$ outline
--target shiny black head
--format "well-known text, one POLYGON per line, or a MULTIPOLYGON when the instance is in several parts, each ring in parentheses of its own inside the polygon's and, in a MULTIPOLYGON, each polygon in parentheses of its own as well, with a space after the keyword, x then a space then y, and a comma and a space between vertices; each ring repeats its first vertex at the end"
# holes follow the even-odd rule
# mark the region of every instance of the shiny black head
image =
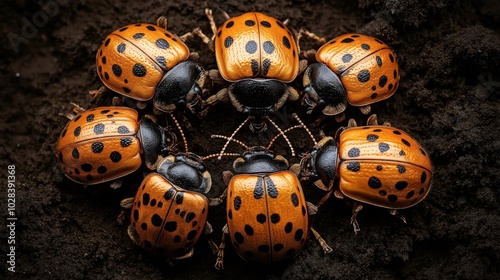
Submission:
POLYGON ((235 160, 233 164, 233 168, 237 174, 269 173, 281 171, 288 169, 289 165, 287 160, 283 157, 263 147, 258 146, 249 148, 243 155, 235 160))
POLYGON ((301 163, 301 168, 304 173, 309 174, 310 180, 314 182, 316 186, 324 190, 330 190, 333 186, 334 181, 336 177, 336 173, 338 158, 338 148, 334 139, 330 137, 324 137, 311 151, 301 163))
POLYGON ((210 190, 212 181, 211 182, 211 177, 200 157, 192 153, 187 154, 183 153, 178 153, 178 154, 169 156, 162 160, 157 167, 157 172, 162 175, 172 183, 184 189, 201 193, 206 193, 210 190))

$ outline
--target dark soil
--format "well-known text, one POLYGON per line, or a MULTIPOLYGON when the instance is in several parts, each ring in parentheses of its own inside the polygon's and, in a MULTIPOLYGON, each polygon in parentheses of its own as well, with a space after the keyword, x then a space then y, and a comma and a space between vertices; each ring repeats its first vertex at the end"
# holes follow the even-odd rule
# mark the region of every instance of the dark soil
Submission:
MULTIPOLYGON (((500 143, 499 139, 500 41, 500 6, 493 0, 456 1, 440 0, 425 1, 403 0, 322 1, 219 1, 196 4, 191 1, 141 1, 130 3, 93 1, 51 1, 45 8, 27 1, 10 1, 1 5, 1 64, 0 139, 1 194, 0 251, 3 257, 0 278, 5 279, 153 279, 164 278, 187 279, 403 279, 500 279, 499 159, 500 143), (70 101, 87 108, 110 104, 111 92, 96 100, 89 99, 88 91, 102 85, 96 74, 94 56, 103 38, 118 27, 137 22, 154 22, 160 14, 169 17, 169 31, 181 35, 199 25, 207 35, 212 33, 203 11, 206 6, 214 9, 215 21, 223 22, 222 10, 234 16, 249 11, 261 11, 280 19, 290 18, 289 26, 296 30, 303 27, 329 39, 347 32, 358 32, 375 36, 389 44, 397 54, 401 69, 401 85, 394 96, 372 107, 378 118, 412 134, 430 153, 434 166, 433 186, 426 200, 412 208, 400 212, 407 218, 407 225, 380 208, 367 206, 357 217, 363 232, 356 237, 349 222, 352 209, 341 200, 331 199, 322 207, 313 224, 335 251, 326 256, 311 236, 303 251, 291 261, 273 266, 261 266, 243 262, 229 245, 227 249, 224 272, 213 269, 215 260, 203 236, 197 244, 193 258, 173 262, 173 266, 144 252, 129 239, 125 225, 118 224, 115 219, 120 212, 119 200, 133 195, 143 174, 130 175, 121 189, 113 190, 105 185, 83 187, 65 178, 54 154, 57 139, 67 119, 58 114, 71 112, 70 101), (8 165, 15 165, 15 231, 8 230, 7 193, 8 165), (9 238, 15 232, 15 273, 7 270, 10 251, 9 238)), ((187 114, 193 127, 186 132, 191 151, 201 155, 218 152, 224 140, 210 140, 209 134, 230 134, 244 118, 229 104, 220 104, 202 120, 187 114)), ((231 159, 206 162, 215 182, 210 197, 218 196, 225 189, 220 174, 231 167, 231 159)), ((191 49, 201 54, 200 63, 207 69, 216 68, 214 54, 197 38, 187 42, 191 49)), ((209 217, 215 229, 214 240, 219 243, 224 222, 224 206, 212 208, 209 217)), ((301 130, 289 134, 297 151, 303 153, 312 145, 301 130)), ((238 137, 254 145, 267 143, 272 134, 252 135, 246 127, 238 137)), ((291 102, 281 113, 288 118, 292 110, 299 113, 308 124, 313 122, 297 104, 291 102)), ((279 140, 274 148, 295 164, 301 158, 292 156, 283 141, 279 140)), ((316 202, 323 192, 304 181, 307 199, 316 202)), ((349 108, 347 115, 362 123, 367 119, 354 108, 349 108)), ((330 119, 326 131, 331 135, 339 125, 330 119)), ((319 47, 305 39, 302 49, 319 47)), ((228 150, 241 153, 241 147, 231 145, 228 150)), ((280 122, 282 128, 294 121, 280 122)), ((318 128, 312 130, 318 138, 318 128)))

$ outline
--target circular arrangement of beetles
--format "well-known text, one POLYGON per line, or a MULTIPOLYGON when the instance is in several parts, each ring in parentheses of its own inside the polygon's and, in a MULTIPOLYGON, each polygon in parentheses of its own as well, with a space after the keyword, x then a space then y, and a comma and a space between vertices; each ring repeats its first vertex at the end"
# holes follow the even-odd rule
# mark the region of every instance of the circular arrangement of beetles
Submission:
POLYGON ((285 22, 259 12, 251 12, 228 18, 218 26, 214 20, 210 9, 206 13, 214 36, 210 37, 197 28, 181 37, 168 32, 166 18, 160 17, 156 24, 140 23, 127 25, 114 31, 104 39, 96 55, 96 73, 105 86, 91 93, 93 98, 104 93, 114 96, 112 104, 87 110, 77 108, 59 136, 55 154, 67 178, 82 185, 107 184, 116 188, 122 179, 144 167, 147 171, 134 196, 122 200, 119 222, 128 225, 128 234, 132 241, 151 254, 170 260, 190 257, 200 236, 204 233, 214 255, 215 269, 224 269, 224 254, 228 243, 243 260, 262 263, 276 263, 292 258, 300 253, 311 232, 325 253, 333 251, 313 226, 310 217, 315 215, 332 195, 353 205, 351 221, 355 235, 362 231, 356 217, 365 204, 385 208, 406 222, 397 211, 419 204, 430 191, 433 168, 429 154, 409 133, 386 124, 379 125, 375 114, 366 118, 366 125, 359 126, 353 119, 348 120, 346 128, 338 124, 345 119, 347 105, 357 106, 365 116, 371 112, 371 104, 390 98, 399 87, 400 73, 396 55, 387 44, 371 36, 353 33, 341 35, 327 42, 308 30, 291 31, 285 22), (226 141, 219 152, 201 156, 188 151, 188 145, 198 139, 186 139, 183 130, 190 127, 187 122, 178 122, 176 115, 186 120, 185 114, 194 114, 201 120, 220 102, 230 102, 244 118, 231 135, 211 135, 214 146, 221 139, 226 141), (291 164, 281 151, 275 151, 270 148, 278 138, 284 137, 294 157, 293 142, 287 136, 288 131, 300 128, 311 140, 309 151, 291 164), (191 52, 185 41, 197 35, 214 54, 218 69, 206 69, 197 62, 197 54, 191 52), (250 146, 234 137, 247 124, 255 134, 268 129, 276 133, 267 146, 250 146), (303 108, 292 115, 298 125, 283 128, 271 119, 286 102, 298 102, 303 108), (317 128, 319 120, 307 126, 299 116, 320 112, 319 119, 338 126, 337 132, 329 137, 320 130, 321 138, 318 142, 309 127, 317 128), (219 245, 212 240, 214 230, 208 220, 210 209, 224 203, 226 223, 221 232, 219 245), (322 199, 316 202, 306 201, 302 185, 307 180, 324 192, 322 199), (207 170, 206 161, 222 157, 235 157, 234 163, 226 170, 207 170), (212 176, 222 176, 225 186, 224 191, 216 197, 206 197, 212 185, 212 176), (300 52, 300 38, 315 40, 322 45, 319 49, 300 52), (231 142, 243 147, 244 152, 225 152, 231 142))

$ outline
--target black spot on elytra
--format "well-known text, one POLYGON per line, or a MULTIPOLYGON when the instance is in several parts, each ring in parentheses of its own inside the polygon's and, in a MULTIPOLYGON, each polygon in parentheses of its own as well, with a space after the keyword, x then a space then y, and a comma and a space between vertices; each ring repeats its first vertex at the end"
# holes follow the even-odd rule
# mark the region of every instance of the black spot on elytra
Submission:
POLYGON ((342 61, 345 63, 347 63, 351 61, 353 57, 351 54, 346 54, 342 56, 342 61))
POLYGON ((251 65, 252 73, 254 76, 258 74, 259 70, 259 66, 257 61, 254 59, 251 60, 251 65))
POLYGON ((92 181, 93 180, 93 176, 89 174, 86 176, 86 177, 88 181, 92 181))
POLYGON ((176 235, 173 239, 174 243, 177 243, 181 241, 181 237, 178 235, 176 235))
POLYGON ((146 27, 148 30, 152 31, 156 31, 156 28, 153 26, 150 25, 146 27))
POLYGON ((93 153, 100 153, 102 152, 104 148, 104 144, 101 142, 94 142, 93 144, 92 142, 91 148, 93 153))
POLYGON ((407 193, 406 198, 407 199, 409 199, 413 197, 415 193, 414 189, 413 191, 412 189, 411 191, 407 193))
POLYGON ((273 213, 272 215, 271 213, 270 219, 273 224, 275 224, 279 222, 280 220, 280 215, 277 213, 273 213))
POLYGON ((246 20, 245 23, 246 26, 254 26, 255 25, 255 21, 251 20, 246 20))
POLYGON ((170 46, 169 44, 165 39, 161 38, 159 39, 157 39, 155 43, 158 48, 164 49, 168 49, 170 46))
POLYGON ((117 128, 117 132, 120 134, 125 134, 130 132, 130 131, 127 126, 122 126, 124 125, 120 126, 117 128))
POLYGON ((272 54, 274 52, 275 48, 274 44, 270 41, 265 41, 263 44, 263 48, 266 53, 268 54, 272 54))
POLYGON ((285 233, 289 233, 293 230, 293 226, 292 222, 288 222, 285 226, 284 229, 285 233))
POLYGON ((139 212, 136 208, 133 212, 133 217, 135 221, 138 221, 139 216, 139 212))
POLYGON ((300 241, 302 238, 304 234, 304 231, 302 229, 298 229, 295 233, 294 238, 296 241, 300 241))
POLYGON ((105 125, 101 123, 94 125, 94 133, 97 135, 103 134, 104 133, 105 125))
POLYGON ((155 200, 157 199, 152 199, 150 203, 150 204, 152 207, 156 206, 157 201, 155 200))
POLYGON ((86 121, 88 122, 92 122, 94 119, 94 114, 90 114, 86 117, 86 121))
POLYGON ((116 151, 114 151, 110 153, 110 160, 111 158, 112 162, 116 162, 115 163, 120 161, 122 157, 120 153, 116 151))
POLYGON ((142 223, 141 225, 141 229, 143 230, 147 230, 147 224, 146 223, 142 223))
POLYGON ((169 232, 174 232, 177 228, 177 222, 173 221, 167 221, 165 224, 164 229, 169 232))
POLYGON ((250 42, 249 40, 245 46, 245 49, 247 53, 252 54, 254 54, 257 50, 257 43, 255 41, 251 40, 250 42))
POLYGON ((183 192, 179 192, 176 197, 175 199, 177 204, 182 204, 183 202, 184 194, 183 192))
POLYGON ((241 205, 242 202, 241 197, 238 196, 234 198, 234 208, 236 211, 240 209, 241 205))
POLYGON ((276 22, 278 26, 284 29, 286 29, 286 26, 285 28, 284 24, 277 20, 276 22))
POLYGON ((175 192, 175 189, 172 187, 166 191, 163 197, 168 201, 169 200, 172 198, 175 192))
POLYGON ((427 153, 421 148, 419 148, 420 151, 423 156, 427 156, 427 153))
POLYGON ((387 195, 387 192, 384 190, 380 190, 379 193, 382 197, 383 196, 387 195))
POLYGON ((372 142, 376 141, 379 137, 378 135, 372 134, 368 134, 366 139, 368 140, 366 141, 372 142))
POLYGON ((196 236, 198 232, 197 230, 192 230, 188 233, 187 238, 187 240, 193 240, 196 236))
POLYGON ((269 197, 273 198, 277 198, 278 196, 278 190, 275 185, 271 178, 269 177, 265 177, 267 188, 267 193, 269 197))
POLYGON ((299 204, 299 200, 298 197, 296 193, 292 193, 291 198, 292 203, 296 208, 299 204))
POLYGON ((133 76, 141 77, 145 76, 147 72, 146 67, 139 63, 137 63, 133 66, 132 73, 135 75, 133 76))
POLYGON ((107 58, 106 60, 106 56, 103 56, 102 59, 101 59, 103 64, 106 64, 107 58))
POLYGON ((347 165, 347 169, 354 172, 358 172, 360 169, 360 163, 358 162, 349 162, 347 165))
POLYGON ((358 157, 360 155, 360 151, 359 149, 354 147, 355 148, 351 148, 348 152, 348 156, 351 157, 358 157))
POLYGON ((226 24, 226 28, 230 28, 234 25, 234 21, 231 21, 226 24))
POLYGON ((81 169, 86 172, 90 172, 92 169, 93 168, 91 164, 86 163, 81 165, 81 169))
POLYGON ((248 224, 246 224, 244 228, 245 233, 249 236, 252 236, 254 233, 254 231, 252 227, 248 224))
POLYGON ((104 166, 99 166, 97 169, 98 174, 103 174, 107 172, 107 168, 104 166))
POLYGON ((381 171, 383 169, 382 165, 377 165, 376 169, 377 171, 381 171))
POLYGON ((372 93, 370 96, 371 99, 375 99, 378 95, 378 93, 372 93))
POLYGON ((196 216, 197 215, 193 212, 188 212, 186 215, 185 221, 188 223, 192 221, 196 216))
POLYGON ((224 41, 224 44, 225 48, 229 48, 233 43, 234 41, 232 37, 231 36, 227 36, 224 41))
POLYGON ((389 58, 392 63, 394 63, 395 60, 393 55, 391 54, 389 54, 389 58))
POLYGON ((370 74, 368 70, 362 70, 358 73, 357 77, 358 81, 364 83, 368 81, 369 81, 370 77, 370 74))
POLYGON ((260 23, 263 27, 270 28, 271 26, 271 24, 267 21, 261 21, 260 23))
POLYGON ((386 143, 379 143, 379 151, 383 153, 384 152, 388 151, 390 148, 390 146, 386 143))
POLYGON ((79 136, 81 131, 81 127, 79 126, 75 128, 74 131, 74 136, 79 136))
MULTIPOLYGON (((264 195, 263 180, 260 176, 257 180, 254 190, 254 191, 253 195, 255 199, 259 199, 263 197, 264 195)), ((241 200, 240 198, 240 202, 241 204, 241 200)))
POLYGON ((407 146, 410 147, 411 145, 407 140, 403 139, 401 139, 402 143, 407 146))
POLYGON ((242 244, 244 242, 244 238, 242 234, 239 232, 235 232, 234 237, 234 238, 237 243, 242 244))
POLYGON ((406 168, 404 166, 400 165, 398 165, 397 168, 399 173, 402 174, 406 172, 406 168))
POLYGON ((380 179, 376 178, 378 177, 373 176, 371 177, 370 177, 368 181, 368 185, 370 188, 377 189, 381 187, 381 183, 380 179))
POLYGON ((158 214, 154 214, 151 219, 151 223, 155 226, 157 227, 161 226, 161 225, 163 221, 163 220, 158 214))
POLYGON ((72 152, 72 156, 74 159, 78 159, 79 157, 79 152, 77 148, 74 148, 72 152))
POLYGON ((354 40, 350 38, 346 38, 342 40, 341 43, 350 43, 354 41, 354 40))
POLYGON ((119 53, 123 53, 126 49, 126 45, 124 43, 120 43, 117 47, 118 54, 119 53))
POLYGON ((370 48, 371 47, 367 44, 363 43, 361 46, 361 48, 365 50, 369 50, 370 48))
POLYGON ((142 33, 137 33, 133 35, 134 40, 135 39, 140 39, 141 38, 146 34, 142 33))
POLYGON ((150 195, 148 193, 144 193, 143 195, 143 199, 142 202, 143 200, 143 205, 147 206, 149 204, 150 200, 150 195))
POLYGON ((105 44, 103 45, 108 46, 110 42, 110 38, 108 38, 105 42, 105 44))
POLYGON ((281 251, 284 247, 283 244, 279 243, 278 243, 273 246, 273 250, 277 252, 281 251))
POLYGON ((395 184, 395 188, 398 190, 404 190, 408 185, 409 184, 405 181, 399 181, 395 184))
POLYGON ((128 27, 124 27, 120 29, 119 28, 119 32, 122 32, 128 29, 128 27))
POLYGON ((291 48, 291 44, 289 39, 287 38, 289 37, 283 36, 282 42, 285 47, 289 49, 291 48))
POLYGON ((394 203, 397 202, 398 198, 396 195, 392 194, 391 194, 390 195, 389 194, 387 198, 390 202, 394 203))
POLYGON ((262 64, 263 66, 263 70, 262 74, 265 76, 266 76, 271 66, 271 62, 270 59, 266 58, 266 60, 265 58, 262 64))
POLYGON ((262 224, 266 222, 266 215, 261 213, 262 214, 258 214, 256 217, 257 223, 258 221, 261 225, 262 224))
POLYGON ((112 70, 113 74, 117 77, 120 77, 122 73, 122 70, 120 66, 116 64, 113 64, 112 66, 112 70))
POLYGON ((131 145, 132 143, 132 139, 130 138, 121 138, 120 143, 121 147, 127 147, 131 145))
POLYGON ((421 183, 423 183, 427 180, 427 176, 426 172, 422 172, 420 180, 421 180, 421 183))
POLYGON ((158 56, 154 59, 160 64, 161 67, 165 68, 167 67, 166 64, 166 60, 164 56, 158 56))

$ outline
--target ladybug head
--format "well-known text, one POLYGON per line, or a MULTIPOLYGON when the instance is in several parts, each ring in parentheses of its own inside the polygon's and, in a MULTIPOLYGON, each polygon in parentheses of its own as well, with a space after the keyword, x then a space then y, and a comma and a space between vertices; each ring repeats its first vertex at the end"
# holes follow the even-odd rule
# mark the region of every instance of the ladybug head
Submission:
POLYGON ((178 153, 178 154, 169 156, 162 160, 157 167, 157 172, 164 176, 168 180, 172 183, 184 189, 201 193, 206 193, 210 190, 212 181, 211 182, 211 177, 200 157, 192 153, 178 153))
POLYGON ((336 142, 332 137, 324 137, 313 148, 309 154, 307 154, 301 162, 301 170, 304 174, 308 174, 309 178, 313 181, 315 185, 321 189, 329 191, 332 187, 336 176, 336 172, 338 157, 338 150, 336 142))
POLYGON ((274 153, 265 147, 257 146, 248 148, 243 155, 235 160, 233 164, 233 168, 235 172, 240 174, 259 173, 270 173, 284 170, 288 169, 289 164, 287 160, 283 157, 274 153))

